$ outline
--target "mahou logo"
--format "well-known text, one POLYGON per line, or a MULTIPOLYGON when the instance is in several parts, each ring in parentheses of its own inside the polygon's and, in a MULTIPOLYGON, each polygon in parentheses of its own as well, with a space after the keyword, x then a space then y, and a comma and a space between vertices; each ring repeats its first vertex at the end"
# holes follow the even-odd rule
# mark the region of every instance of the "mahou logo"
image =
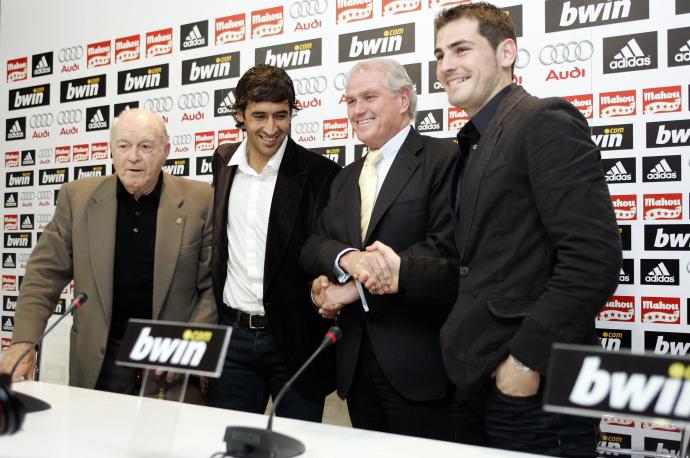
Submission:
POLYGON ((15 214, 7 214, 5 215, 4 216, 4 231, 15 231, 19 230, 19 216, 15 214))
POLYGON ((215 148, 215 131, 209 131, 207 132, 199 132, 195 133, 195 151, 213 151, 215 148))
MULTIPOLYGON (((2 275, 2 290, 5 291, 15 291, 17 290, 16 283, 16 276, 14 275, 2 275)), ((4 328, 2 329, 5 330, 4 328)), ((3 325, 4 326, 4 322, 3 325)))
POLYGON ((7 73, 6 80, 8 83, 22 80, 27 79, 28 75, 28 58, 26 57, 16 59, 8 60, 7 63, 7 73))
POLYGON ((324 120, 323 123, 323 140, 339 140, 348 138, 348 122, 347 118, 338 118, 340 119, 324 120))
POLYGON ((5 168, 16 167, 18 167, 20 163, 20 155, 19 151, 14 151, 12 152, 6 152, 5 155, 5 168))
POLYGON ((55 163, 69 163, 71 160, 71 146, 59 146, 55 148, 55 163))
POLYGON ((582 114, 586 119, 592 119, 593 115, 593 94, 582 94, 580 95, 564 96, 563 98, 568 101, 576 107, 582 114))
POLYGON ((109 65, 111 62, 111 41, 108 40, 87 45, 87 68, 109 65))
POLYGON ((376 56, 380 57, 408 53, 413 53, 415 50, 415 23, 408 23, 395 26, 375 29, 345 34, 339 36, 339 62, 346 62, 364 59, 376 56))
POLYGON ((591 126, 591 136, 593 141, 602 151, 613 150, 625 150, 633 148, 633 124, 621 124, 617 125, 597 126, 591 126))
POLYGON ((146 57, 150 58, 158 56, 165 55, 172 53, 173 43, 173 35, 172 28, 164 29, 146 33, 146 57))
POLYGON ((612 195, 611 197, 617 221, 618 220, 635 220, 637 213, 637 195, 612 195))
POLYGON ((140 35, 139 34, 118 38, 115 41, 115 63, 122 63, 139 59, 140 55, 140 35))
POLYGON ((448 110, 447 126, 447 130, 452 131, 456 131, 461 129, 469 120, 469 116, 464 109, 455 107, 449 107, 448 110))
POLYGON ((658 297, 641 297, 641 318, 643 323, 653 323, 676 324, 680 324, 680 298, 658 297))
POLYGON ((251 38, 253 39, 282 34, 283 32, 284 20, 283 7, 281 6, 251 12, 251 38))
POLYGON ((316 66, 320 66, 322 59, 322 49, 321 38, 316 39, 262 48, 256 48, 255 53, 255 62, 260 62, 265 64, 282 68, 286 70, 316 66))
POLYGON ((648 32, 645 33, 605 38, 603 39, 603 64, 604 74, 611 73, 616 73, 657 68, 657 32, 648 32))
POLYGON ((643 114, 651 114, 675 112, 681 111, 681 86, 673 86, 653 88, 643 89, 643 114))
POLYGON ((634 296, 612 296, 602 308, 597 317, 598 322, 599 321, 635 322, 635 300, 634 296))
POLYGON ((599 117, 605 117, 632 116, 637 115, 636 106, 636 90, 626 90, 624 91, 618 91, 601 93, 599 97, 599 117))
POLYGON ((683 197, 682 193, 671 193, 669 194, 646 194, 643 196, 644 208, 644 220, 682 220, 683 197))
POLYGON ((215 41, 216 45, 226 44, 244 40, 246 35, 246 17, 245 13, 234 15, 215 19, 215 41))
POLYGON ((218 146, 227 143, 237 143, 243 141, 242 130, 235 128, 237 129, 233 129, 219 130, 218 133, 218 146))
POLYGON ((89 161, 89 144, 84 144, 82 145, 73 145, 73 160, 76 162, 89 161))
POLYGON ((336 0, 336 24, 341 24, 370 19, 373 17, 373 0, 336 0))
POLYGON ((92 160, 105 160, 109 158, 108 149, 108 142, 99 142, 91 144, 91 156, 92 160))
POLYGON ((421 10, 422 0, 382 0, 382 15, 386 16, 410 12, 417 11, 421 10))

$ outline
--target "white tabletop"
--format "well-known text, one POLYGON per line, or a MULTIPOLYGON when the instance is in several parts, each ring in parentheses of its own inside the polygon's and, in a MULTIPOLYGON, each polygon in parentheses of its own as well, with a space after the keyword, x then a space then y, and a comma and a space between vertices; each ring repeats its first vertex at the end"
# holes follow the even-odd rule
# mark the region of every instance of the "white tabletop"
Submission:
MULTIPOLYGON (((265 428, 267 416, 159 400, 107 393, 39 382, 22 382, 14 385, 13 390, 34 396, 52 404, 51 410, 27 414, 22 430, 11 436, 0 437, 0 457, 154 457, 206 458, 225 449, 223 439, 226 426, 248 426, 265 428)), ((480 458, 534 456, 492 449, 369 431, 281 418, 274 419, 273 430, 301 440, 306 448, 305 457, 429 457, 465 457, 480 458)))

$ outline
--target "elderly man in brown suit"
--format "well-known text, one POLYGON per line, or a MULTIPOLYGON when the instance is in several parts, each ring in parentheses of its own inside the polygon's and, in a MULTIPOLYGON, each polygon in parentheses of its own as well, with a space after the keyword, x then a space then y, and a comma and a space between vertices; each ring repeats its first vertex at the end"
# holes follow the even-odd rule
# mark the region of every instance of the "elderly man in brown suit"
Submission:
MULTIPOLYGON (((69 383, 74 386, 126 393, 136 393, 138 381, 134 370, 115 365, 115 360, 128 320, 134 318, 182 321, 216 322, 216 315, 209 270, 211 253, 212 221, 212 190, 208 184, 171 176, 161 171, 171 147, 163 121, 152 113, 137 109, 123 113, 116 119, 111 132, 111 148, 116 175, 83 179, 65 184, 60 190, 54 215, 32 252, 18 299, 12 343, 0 364, 0 372, 9 372, 20 354, 42 333, 65 285, 74 278, 75 291, 88 294, 88 304, 74 315, 70 338, 69 383)), ((35 363, 35 351, 18 367, 15 379, 31 376, 35 363)))

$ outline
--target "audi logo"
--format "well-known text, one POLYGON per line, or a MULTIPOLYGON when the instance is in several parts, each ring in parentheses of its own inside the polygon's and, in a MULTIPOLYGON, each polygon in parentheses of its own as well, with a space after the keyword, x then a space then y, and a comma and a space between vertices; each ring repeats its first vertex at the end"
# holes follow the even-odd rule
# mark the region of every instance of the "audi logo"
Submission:
POLYGON ((58 53, 58 60, 60 63, 64 63, 81 59, 83 57, 84 51, 83 46, 72 46, 74 47, 62 48, 58 53))
POLYGON ((37 214, 35 218, 35 222, 38 224, 45 224, 49 223, 52 218, 52 214, 48 213, 44 213, 40 214, 37 214))
POLYGON ((191 144, 192 140, 192 135, 188 134, 184 135, 176 135, 171 138, 171 143, 176 146, 179 146, 191 144))
POLYGON ((29 123, 31 128, 43 128, 52 126, 54 119, 53 113, 40 113, 42 114, 31 115, 29 123))
POLYGON ((28 261, 30 254, 31 253, 17 253, 17 262, 21 263, 22 264, 26 263, 28 261))
POLYGON ((81 110, 75 109, 69 110, 60 111, 57 117, 57 121, 59 125, 73 124, 81 122, 83 114, 81 110))
POLYGON ((312 16, 324 14, 327 10, 328 4, 327 0, 298 0, 291 4, 289 11, 291 18, 295 19, 304 18, 312 16))
POLYGON ((206 92, 197 92, 195 93, 190 93, 181 95, 178 99, 178 107, 183 110, 197 108, 205 107, 209 102, 209 94, 206 92))
POLYGON ((560 43, 553 45, 548 45, 542 48, 539 55, 540 62, 544 65, 562 64, 567 62, 572 63, 579 61, 587 61, 593 56, 594 48, 593 44, 587 40, 577 42, 560 43))
POLYGON ((324 93, 327 89, 327 81, 326 77, 321 75, 316 77, 310 77, 293 80, 294 88, 295 86, 296 95, 310 95, 324 93))
POLYGON ((295 129, 295 133, 300 134, 309 134, 318 132, 319 128, 319 122, 308 122, 306 123, 300 123, 296 124, 295 129))
POLYGON ((515 64, 516 69, 521 69, 526 67, 529 64, 530 60, 530 54, 527 50, 523 48, 519 48, 517 52, 517 56, 515 64))
POLYGON ((35 192, 22 192, 20 195, 20 200, 23 201, 29 201, 34 200, 35 196, 35 192))
POLYGON ((155 113, 159 113, 168 112, 172 110, 173 106, 173 101, 172 97, 166 96, 168 97, 163 97, 148 99, 144 102, 144 106, 145 110, 150 111, 155 113))
POLYGON ((51 191, 38 191, 37 194, 37 198, 40 200, 52 200, 53 198, 53 192, 51 191))
POLYGON ((53 149, 51 148, 45 148, 47 149, 43 149, 37 150, 36 155, 39 159, 48 159, 52 158, 53 154, 53 149))
POLYGON ((337 74, 334 80, 334 88, 337 90, 342 91, 340 90, 345 90, 347 79, 347 77, 345 73, 340 73, 338 74, 337 74))

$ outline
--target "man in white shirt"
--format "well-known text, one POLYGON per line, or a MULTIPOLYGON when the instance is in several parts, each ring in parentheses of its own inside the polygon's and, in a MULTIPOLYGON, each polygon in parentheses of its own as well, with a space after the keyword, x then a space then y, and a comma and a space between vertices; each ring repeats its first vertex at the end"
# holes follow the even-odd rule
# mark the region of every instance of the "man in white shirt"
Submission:
MULTIPOLYGON (((248 70, 238 81, 232 113, 238 125, 247 135, 240 144, 226 144, 219 147, 213 157, 214 194, 214 218, 212 272, 214 290, 221 324, 234 326, 221 378, 210 380, 209 405, 257 413, 265 412, 269 396, 274 398, 287 381, 318 346, 330 324, 314 312, 307 286, 310 279, 298 263, 299 252, 328 198, 330 183, 339 169, 335 163, 296 144, 289 136, 291 120, 297 109, 292 81, 285 71, 276 67, 260 64, 248 70)), ((286 394, 277 411, 278 415, 312 421, 321 421, 324 399, 334 388, 334 355, 324 354, 300 378, 293 389, 286 394)))

